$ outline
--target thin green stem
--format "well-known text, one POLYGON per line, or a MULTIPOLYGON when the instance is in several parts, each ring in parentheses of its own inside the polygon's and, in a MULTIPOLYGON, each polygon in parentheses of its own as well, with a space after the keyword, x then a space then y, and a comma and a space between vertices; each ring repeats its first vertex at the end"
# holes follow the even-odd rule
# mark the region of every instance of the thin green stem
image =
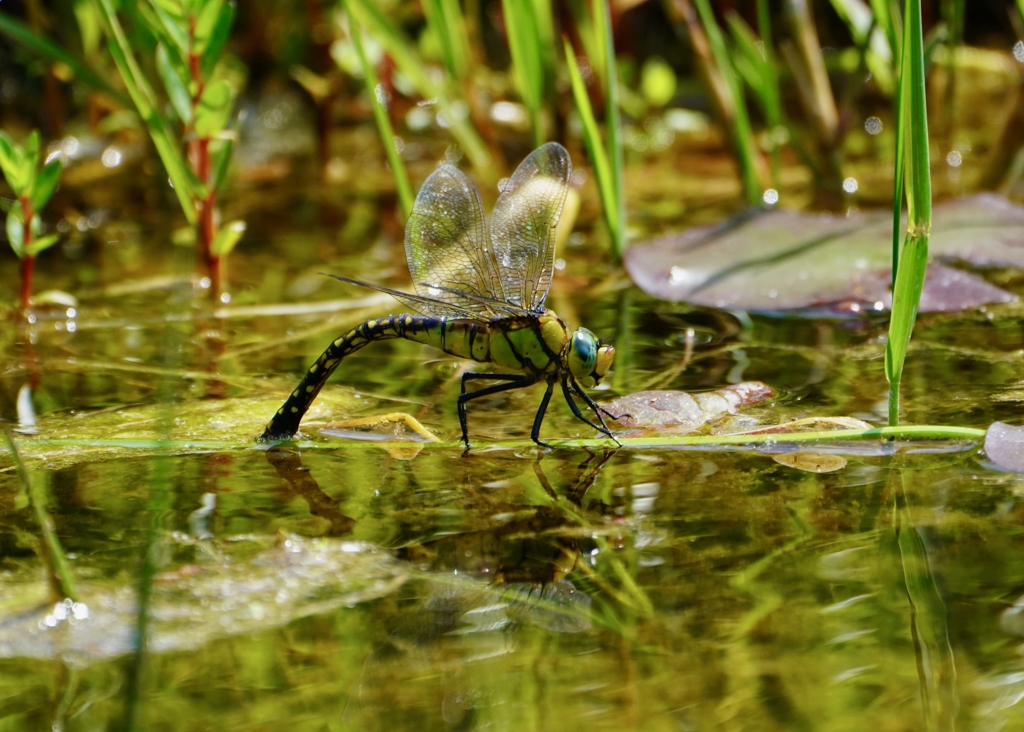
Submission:
MULTIPOLYGON (((985 439, 986 429, 944 425, 903 425, 855 429, 786 433, 754 433, 719 435, 679 435, 643 437, 622 437, 618 439, 624 448, 670 447, 706 447, 811 443, 827 444, 846 441, 869 440, 960 440, 977 441, 985 439)), ((172 452, 215 450, 219 451, 265 449, 248 441, 185 440, 75 439, 43 439, 25 438, 21 444, 34 451, 58 447, 98 448, 119 448, 127 450, 166 450, 172 452)), ((376 441, 348 440, 328 442, 295 441, 290 443, 303 448, 327 450, 350 449, 375 449, 382 446, 420 444, 407 441, 384 442, 376 441)), ((562 447, 607 448, 613 444, 606 438, 548 440, 562 447)), ((514 449, 535 446, 530 440, 497 442, 487 447, 501 449, 514 449)), ((434 443, 422 443, 424 449, 465 448, 460 441, 434 443)))

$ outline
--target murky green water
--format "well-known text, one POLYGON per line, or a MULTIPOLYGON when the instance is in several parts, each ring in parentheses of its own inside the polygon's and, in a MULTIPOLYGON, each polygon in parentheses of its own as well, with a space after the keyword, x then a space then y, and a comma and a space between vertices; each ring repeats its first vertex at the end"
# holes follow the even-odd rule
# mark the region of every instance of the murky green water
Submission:
MULTIPOLYGON (((382 199, 371 179, 327 189, 295 175, 281 182, 243 186, 225 205, 249 220, 251 234, 230 261, 233 302, 214 315, 181 279, 146 284, 145 277, 191 273, 160 217, 90 190, 79 191, 82 206, 112 211, 109 219, 40 266, 56 273, 47 285, 85 293, 74 312, 51 310, 30 329, 5 328, 0 340, 3 413, 14 414, 20 388, 30 383, 39 424, 16 435, 81 587, 80 606, 47 600, 38 523, 6 452, 0 463, 0 729, 117 729, 131 698, 144 729, 496 729, 807 730, 1018 729, 1022 722, 1024 621, 1010 607, 1023 593, 1021 478, 996 471, 971 443, 852 444, 827 448, 849 462, 832 474, 802 472, 773 460, 773 450, 485 450, 424 446, 421 452, 305 431, 312 444, 267 452, 250 444, 302 371, 330 339, 365 318, 398 310, 314 275, 322 269, 382 282, 402 283, 401 231, 379 214, 382 199), (140 573, 148 545, 154 562, 148 649, 134 653, 140 573), (308 313, 247 309, 284 301, 308 305, 308 313)), ((652 301, 604 266, 595 201, 585 198, 579 231, 548 303, 562 315, 610 339, 619 351, 607 398, 646 388, 708 389, 743 380, 764 380, 780 393, 748 414, 763 424, 816 415, 884 421, 883 324, 748 317, 652 301), (689 328, 695 333, 694 357, 681 368, 689 328)), ((955 315, 921 319, 903 380, 906 422, 983 426, 1019 413, 1021 366, 1019 306, 955 315)), ((417 345, 391 342, 364 349, 343 364, 310 421, 407 411, 449 441, 459 435, 455 407, 461 364, 417 345)), ((535 388, 470 406, 470 432, 477 446, 527 438, 541 390, 535 388)), ((545 436, 592 437, 560 403, 545 422, 545 436)), ((707 222, 727 210, 710 195, 661 225, 707 222)), ((363 129, 345 144, 358 151, 363 129)))

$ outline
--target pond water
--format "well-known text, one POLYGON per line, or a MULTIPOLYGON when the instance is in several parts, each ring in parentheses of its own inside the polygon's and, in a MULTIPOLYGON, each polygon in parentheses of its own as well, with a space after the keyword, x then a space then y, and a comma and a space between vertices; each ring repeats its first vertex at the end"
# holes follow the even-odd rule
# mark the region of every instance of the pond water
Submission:
MULTIPOLYGON (((514 391, 470 406, 470 434, 479 449, 462 455, 455 401, 464 363, 405 341, 374 344, 348 358, 317 402, 298 446, 267 449, 253 443, 262 426, 329 341, 358 323, 402 308, 316 275, 323 270, 406 288, 401 233, 372 129, 359 126, 336 143, 345 170, 323 185, 312 162, 274 180, 242 179, 225 202, 225 218, 245 218, 250 230, 230 262, 231 300, 213 313, 191 280, 190 250, 171 245, 173 203, 146 165, 63 191, 82 214, 82 230, 40 262, 41 287, 75 292, 79 303, 44 310, 32 326, 5 327, 0 342, 2 410, 24 417, 15 437, 79 584, 78 604, 48 598, 38 519, 7 450, 0 461, 0 730, 117 728, 130 706, 143 729, 512 729, 789 730, 1020 729, 1024 724, 1024 621, 1013 603, 1024 593, 1023 481, 994 467, 971 441, 852 443, 814 449, 844 457, 835 472, 819 473, 786 464, 783 446, 752 449, 537 448, 526 442, 542 389, 514 391), (439 446, 322 434, 315 423, 391 412, 408 412, 449 443, 439 446), (136 653, 140 577, 146 578, 147 649, 136 653), (36 424, 26 424, 29 393, 36 424)), ((649 388, 708 390, 745 380, 764 381, 778 394, 744 413, 752 425, 828 415, 885 423, 884 319, 828 321, 722 312, 653 300, 608 265, 592 180, 548 304, 574 325, 584 325, 616 345, 617 361, 601 400, 649 388)), ((904 376, 904 421, 981 427, 1020 414, 1022 370, 1019 304, 920 319, 904 376)), ((734 212, 737 187, 722 151, 682 146, 629 169, 631 218, 647 234, 714 220, 734 212)), ((554 401, 542 433, 552 439, 596 436, 554 401)), ((447 143, 436 139, 411 158, 417 182, 429 173, 447 143)), ((883 181, 889 163, 868 160, 861 180, 883 181)), ((860 206, 886 197, 862 182, 860 206)), ((14 263, 2 261, 2 280, 14 282, 14 263)), ((998 283, 1020 294, 1012 272, 998 283)))

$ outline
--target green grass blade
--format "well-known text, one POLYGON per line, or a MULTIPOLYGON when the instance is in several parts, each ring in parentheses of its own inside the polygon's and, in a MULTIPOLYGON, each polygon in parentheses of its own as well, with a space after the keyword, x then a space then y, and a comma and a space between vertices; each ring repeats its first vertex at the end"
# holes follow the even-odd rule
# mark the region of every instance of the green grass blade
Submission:
MULTIPOLYGON (((931 187, 925 79, 925 64, 920 0, 906 0, 904 23, 903 54, 900 71, 897 149, 902 148, 903 155, 897 157, 896 175, 900 177, 900 160, 904 160, 902 174, 907 204, 907 231, 902 250, 894 259, 893 303, 886 351, 885 370, 890 385, 889 404, 889 423, 897 425, 899 416, 899 390, 903 367, 917 312, 926 272, 931 221, 931 187)), ((894 196, 894 222, 899 220, 899 199, 894 196)))
POLYGON ((421 0, 429 28, 438 38, 445 66, 453 77, 461 82, 466 78, 469 61, 468 43, 464 20, 459 9, 457 0, 421 0))
POLYGON ((491 157, 481 137, 467 119, 467 115, 455 107, 449 84, 436 83, 427 72, 427 67, 415 52, 414 47, 394 26, 381 11, 373 0, 348 0, 353 15, 374 37, 385 49, 400 70, 412 81, 420 95, 427 99, 437 99, 438 106, 448 122, 452 134, 478 173, 489 182, 496 182, 496 174, 491 165, 491 157))
POLYGON ((545 139, 541 115, 541 108, 544 95, 544 80, 541 62, 541 50, 534 6, 532 2, 520 0, 502 0, 506 28, 513 69, 513 73, 520 96, 529 114, 533 133, 534 145, 539 147, 545 139))
POLYGON ((403 221, 407 219, 411 213, 414 200, 413 190, 403 161, 395 143, 395 134, 387 111, 377 91, 380 85, 375 69, 366 56, 362 42, 362 33, 358 22, 350 12, 348 0, 343 0, 343 7, 350 20, 350 31, 355 49, 363 72, 366 90, 369 94, 376 124, 383 144, 396 186, 403 221))
POLYGON ((6 36, 28 50, 46 59, 66 64, 80 81, 108 95, 120 103, 127 105, 130 101, 122 92, 114 87, 98 72, 92 69, 87 62, 57 45, 45 37, 37 34, 7 13, 0 11, 0 33, 6 36))
POLYGON ((197 211, 193 199, 204 197, 203 187, 192 171, 185 158, 180 144, 157 109, 156 97, 145 76, 135 59, 130 45, 117 17, 112 0, 94 0, 101 16, 104 20, 108 37, 108 47, 138 112, 149 132, 152 140, 173 184, 174 190, 186 218, 193 226, 197 220, 197 211))
POLYGON ((733 113, 731 129, 746 200, 750 206, 760 205, 764 187, 759 174, 758 153, 742 89, 729 57, 729 53, 723 36, 715 20, 709 0, 694 0, 717 67, 724 80, 729 91, 733 113))
POLYGON ((547 102, 553 110, 557 105, 555 82, 556 75, 555 69, 557 50, 557 37, 554 24, 554 12, 552 7, 551 0, 532 0, 534 15, 538 37, 540 68, 547 102))
POLYGON ((602 142, 595 116, 571 45, 568 40, 563 39, 565 53, 575 105, 582 121, 584 143, 591 161, 601 198, 606 223, 610 232, 616 232, 622 223, 618 219, 618 209, 614 201, 614 186, 610 164, 606 150, 602 142))
POLYGON ((601 5, 595 9, 595 33, 598 37, 598 45, 603 47, 605 62, 602 68, 606 107, 605 118, 607 141, 607 152, 610 165, 610 178, 609 187, 612 198, 604 204, 614 207, 617 226, 611 230, 615 258, 622 259, 626 249, 625 231, 626 222, 624 180, 624 167, 619 110, 618 78, 610 18, 610 0, 594 0, 601 5))

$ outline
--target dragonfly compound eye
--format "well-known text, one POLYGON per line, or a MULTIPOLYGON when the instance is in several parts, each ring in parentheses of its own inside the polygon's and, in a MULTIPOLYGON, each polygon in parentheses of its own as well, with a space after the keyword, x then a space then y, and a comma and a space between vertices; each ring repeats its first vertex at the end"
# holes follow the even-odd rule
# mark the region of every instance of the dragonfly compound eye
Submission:
POLYGON ((570 344, 568 359, 569 370, 575 378, 582 380, 590 376, 597 364, 598 358, 599 341, 593 333, 584 328, 580 328, 573 334, 570 344))

